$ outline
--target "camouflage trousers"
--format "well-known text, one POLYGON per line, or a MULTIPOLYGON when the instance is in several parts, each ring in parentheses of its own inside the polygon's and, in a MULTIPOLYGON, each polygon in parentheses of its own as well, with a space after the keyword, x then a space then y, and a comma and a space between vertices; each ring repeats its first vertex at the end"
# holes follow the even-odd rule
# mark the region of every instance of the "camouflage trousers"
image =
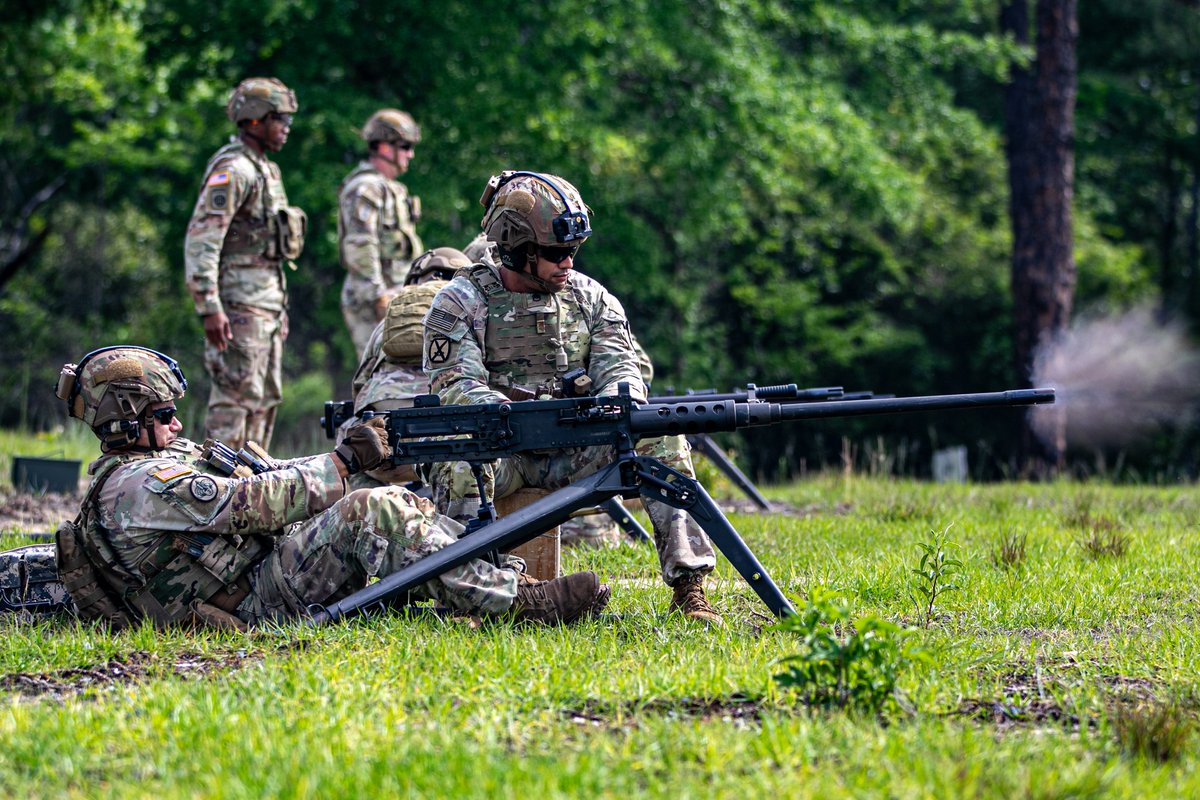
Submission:
POLYGON ((206 437, 220 440, 236 451, 248 440, 256 441, 265 449, 269 447, 277 407, 282 398, 282 354, 287 325, 286 312, 273 312, 241 306, 228 306, 226 310, 234 336, 223 352, 206 341, 204 359, 206 368, 212 380, 205 430, 206 437))
POLYGON ((624 533, 612 518, 607 513, 595 513, 571 518, 560 525, 560 543, 564 547, 616 548, 633 541, 630 537, 624 533))
MULTIPOLYGON (((523 487, 530 487, 555 490, 594 473, 613 461, 614 449, 606 446, 585 448, 551 455, 524 453, 484 467, 485 489, 493 498, 504 497, 523 487)), ((645 507, 653 525, 653 535, 664 579, 668 586, 697 573, 706 574, 715 567, 715 552, 706 534, 686 512, 655 501, 646 501, 645 507)), ((480 500, 477 486, 468 465, 463 462, 436 463, 430 471, 435 500, 439 511, 463 523, 477 516, 480 500)), ((688 443, 682 435, 641 441, 637 449, 639 454, 656 458, 668 466, 694 478, 688 443)))
MULTIPOLYGON (((251 594, 238 606, 237 616, 251 624, 304 616, 311 605, 330 603, 366 586, 371 578, 387 576, 455 542, 463 527, 435 512, 432 502, 399 487, 354 490, 318 516, 298 524, 279 540, 274 551, 251 570, 251 594)), ((477 558, 420 586, 413 595, 456 609, 474 613, 499 614, 509 610, 516 596, 519 569, 499 568, 477 558)))

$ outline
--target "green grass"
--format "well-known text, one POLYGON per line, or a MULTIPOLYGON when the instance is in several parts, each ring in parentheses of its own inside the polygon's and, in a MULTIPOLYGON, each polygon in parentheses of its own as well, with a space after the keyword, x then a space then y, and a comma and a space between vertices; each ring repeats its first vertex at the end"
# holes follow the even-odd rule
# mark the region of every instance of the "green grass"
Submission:
POLYGON ((664 615, 669 596, 649 547, 563 554, 566 569, 592 568, 616 584, 608 618, 562 629, 537 629, 392 615, 310 631, 299 626, 247 635, 139 630, 114 635, 65 621, 0 619, 0 796, 25 797, 642 797, 1179 797, 1200 795, 1200 741, 1190 733, 1200 706, 1200 634, 1197 629, 1200 498, 1194 487, 1144 488, 1071 483, 945 486, 877 479, 823 477, 766 493, 812 511, 806 518, 741 514, 731 519, 786 592, 800 597, 819 584, 842 593, 857 611, 912 626, 920 620, 910 595, 921 544, 949 527, 962 568, 954 580, 962 587, 939 598, 930 626, 912 636, 932 657, 899 676, 900 709, 883 718, 808 709, 772 681, 777 659, 795 652, 797 639, 769 628, 764 608, 723 559, 708 586, 729 627, 707 630, 664 615), (1124 551, 1095 558, 1079 543, 1094 534, 1124 536, 1124 551), (1024 537, 1024 556, 1016 567, 996 563, 995 552, 1014 537, 1024 537), (1116 709, 1170 708, 1169 720, 1138 723, 1116 709))

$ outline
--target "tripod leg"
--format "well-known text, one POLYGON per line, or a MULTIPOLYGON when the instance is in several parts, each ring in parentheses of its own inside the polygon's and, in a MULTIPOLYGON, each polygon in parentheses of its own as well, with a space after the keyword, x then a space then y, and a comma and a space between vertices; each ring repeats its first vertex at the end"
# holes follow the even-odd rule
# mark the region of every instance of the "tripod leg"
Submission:
POLYGON ((637 457, 638 472, 641 479, 641 492, 644 497, 686 510, 706 533, 715 545, 775 615, 781 617, 797 613, 762 565, 699 482, 651 458, 637 457))
POLYGON ((761 509, 765 511, 770 511, 770 503, 761 493, 750 479, 746 476, 720 447, 706 434, 696 434, 687 436, 689 442, 696 451, 704 455, 723 473, 753 502, 761 509))
POLYGON ((641 542, 649 542, 653 539, 649 534, 628 511, 615 496, 599 504, 599 505, 624 531, 636 541, 641 542))

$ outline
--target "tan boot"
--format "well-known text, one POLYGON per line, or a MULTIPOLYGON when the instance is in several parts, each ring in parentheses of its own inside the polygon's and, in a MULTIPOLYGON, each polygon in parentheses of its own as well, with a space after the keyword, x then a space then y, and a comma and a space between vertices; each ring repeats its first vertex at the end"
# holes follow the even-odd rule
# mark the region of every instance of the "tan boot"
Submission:
POLYGON ((687 618, 722 626, 724 625, 721 615, 710 605, 704 592, 702 575, 695 575, 681 580, 673 586, 673 595, 670 605, 670 612, 680 611, 687 618))
POLYGON ((608 602, 611 592, 610 587, 600 582, 596 574, 592 572, 579 572, 549 581, 518 584, 517 595, 511 611, 515 619, 546 624, 565 624, 599 613, 608 602))

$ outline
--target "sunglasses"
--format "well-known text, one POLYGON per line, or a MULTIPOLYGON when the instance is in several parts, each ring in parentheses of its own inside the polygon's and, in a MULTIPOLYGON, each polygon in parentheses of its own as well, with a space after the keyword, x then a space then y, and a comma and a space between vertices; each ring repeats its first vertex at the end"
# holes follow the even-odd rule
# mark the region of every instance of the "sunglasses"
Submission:
POLYGON ((579 245, 574 246, 565 246, 559 247, 543 246, 539 246, 539 253, 541 257, 555 264, 560 264, 568 258, 573 258, 579 250, 579 245))
POLYGON ((401 142, 397 141, 392 143, 394 148, 397 150, 404 151, 411 153, 415 151, 415 144, 408 142, 401 142))
POLYGON ((176 416, 177 412, 177 408, 172 406, 158 409, 149 412, 151 416, 164 426, 169 426, 172 421, 176 416))
POLYGON ((284 127, 289 127, 292 125, 293 117, 290 113, 284 113, 272 112, 267 115, 267 119, 281 122, 284 127))

